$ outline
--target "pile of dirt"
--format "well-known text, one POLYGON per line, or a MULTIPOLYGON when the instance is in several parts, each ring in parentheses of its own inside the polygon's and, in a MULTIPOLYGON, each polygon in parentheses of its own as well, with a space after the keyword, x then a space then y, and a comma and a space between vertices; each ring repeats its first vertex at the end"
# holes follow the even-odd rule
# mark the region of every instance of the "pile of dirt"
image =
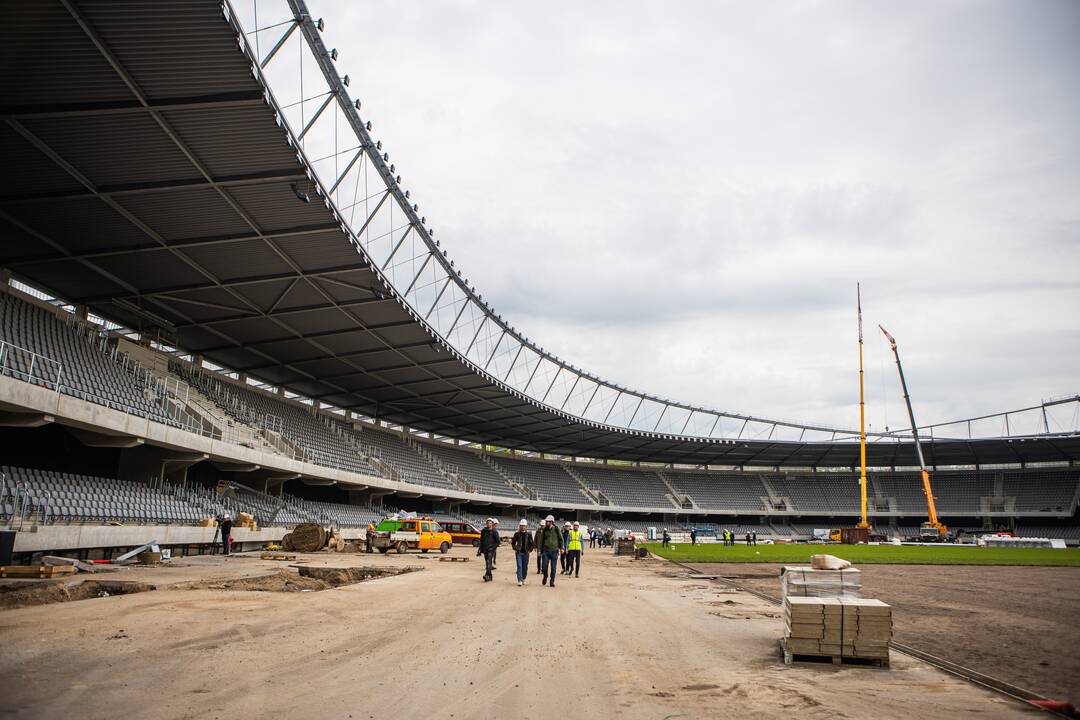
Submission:
POLYGON ((155 589, 154 585, 138 582, 77 580, 64 582, 50 582, 21 585, 11 585, 0 587, 0 609, 11 609, 90 599, 150 591, 155 589))

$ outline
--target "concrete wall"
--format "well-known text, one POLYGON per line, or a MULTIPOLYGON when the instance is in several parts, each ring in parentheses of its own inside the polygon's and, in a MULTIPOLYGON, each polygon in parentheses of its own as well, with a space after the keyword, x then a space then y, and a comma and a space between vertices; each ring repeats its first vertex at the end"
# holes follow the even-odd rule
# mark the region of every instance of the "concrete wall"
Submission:
MULTIPOLYGON (((153 541, 161 545, 187 545, 208 544, 214 541, 216 528, 167 525, 121 526, 89 525, 52 525, 36 527, 33 531, 23 531, 16 534, 14 552, 43 552, 52 551, 134 547, 153 541)), ((235 528, 231 534, 235 543, 263 543, 279 541, 291 528, 281 527, 268 527, 254 532, 245 528, 235 528)), ((361 539, 364 534, 364 529, 342 529, 344 539, 361 539)))

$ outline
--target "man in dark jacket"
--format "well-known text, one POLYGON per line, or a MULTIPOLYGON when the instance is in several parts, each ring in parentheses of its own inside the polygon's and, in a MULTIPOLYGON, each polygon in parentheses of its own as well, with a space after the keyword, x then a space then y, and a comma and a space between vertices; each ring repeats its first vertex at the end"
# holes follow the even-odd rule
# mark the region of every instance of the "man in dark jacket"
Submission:
POLYGON ((228 513, 224 513, 219 521, 219 525, 224 556, 229 556, 231 553, 231 532, 233 525, 231 517, 228 513))
POLYGON ((662 547, 667 548, 670 543, 670 536, 667 528, 663 528, 662 535, 662 547))
POLYGON ((485 573, 483 577, 484 581, 488 582, 492 580, 492 574, 495 551, 499 544, 500 539, 492 518, 488 518, 486 522, 486 527, 481 530, 478 549, 477 556, 483 555, 485 559, 485 573))
POLYGON ((554 516, 548 515, 545 520, 544 526, 540 533, 540 537, 537 547, 543 558, 542 566, 543 584, 547 584, 550 576, 550 588, 555 586, 556 567, 564 541, 562 534, 555 524, 554 516))
POLYGON ((545 521, 540 521, 534 536, 534 544, 537 554, 537 574, 542 573, 542 565, 543 553, 541 549, 541 541, 545 526, 545 521))
POLYGON ((690 532, 690 536, 692 545, 696 545, 697 533, 696 528, 691 528, 690 532))
POLYGON ((527 575, 529 563, 529 555, 535 547, 535 542, 533 536, 528 529, 528 520, 522 519, 519 524, 519 528, 512 538, 511 544, 516 556, 516 562, 518 586, 524 586, 527 575))

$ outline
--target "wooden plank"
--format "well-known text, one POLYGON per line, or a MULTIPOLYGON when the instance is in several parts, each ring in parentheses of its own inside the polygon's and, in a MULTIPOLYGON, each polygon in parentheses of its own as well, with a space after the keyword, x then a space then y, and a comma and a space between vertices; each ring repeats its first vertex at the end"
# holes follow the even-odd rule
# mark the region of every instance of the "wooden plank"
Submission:
POLYGON ((72 565, 59 566, 38 565, 34 566, 0 566, 0 578, 49 578, 58 576, 67 575, 75 573, 77 569, 72 565))

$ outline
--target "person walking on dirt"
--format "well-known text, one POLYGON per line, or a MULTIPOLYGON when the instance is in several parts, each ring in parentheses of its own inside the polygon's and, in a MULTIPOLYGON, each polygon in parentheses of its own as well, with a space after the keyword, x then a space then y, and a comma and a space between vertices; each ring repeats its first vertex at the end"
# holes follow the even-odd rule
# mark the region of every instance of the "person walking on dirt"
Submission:
POLYGON ((597 531, 595 528, 590 528, 589 535, 589 545, 590 549, 594 549, 596 545, 597 531))
POLYGON ((575 521, 571 529, 566 536, 566 573, 569 577, 572 572, 574 577, 579 577, 582 556, 584 544, 583 541, 583 534, 580 530, 580 523, 575 521))
POLYGON ((224 513, 219 521, 219 525, 223 550, 223 554, 227 556, 231 555, 231 532, 233 525, 231 517, 228 513, 224 513))
POLYGON ((542 584, 548 585, 550 579, 550 588, 555 586, 556 565, 563 543, 562 534, 556 524, 553 516, 548 515, 540 534, 540 540, 538 544, 538 551, 543 555, 542 570, 542 584))
POLYGON ((485 573, 483 578, 486 583, 492 581, 492 574, 495 550, 499 543, 499 536, 492 518, 488 518, 486 522, 486 527, 481 530, 477 552, 477 556, 483 555, 485 559, 485 573))
POLYGON ((569 574, 568 569, 568 558, 565 546, 565 540, 571 530, 571 522, 565 521, 562 532, 563 541, 564 545, 560 547, 560 565, 562 574, 569 574))
MULTIPOLYGON (((498 543, 493 551, 492 558, 492 567, 495 568, 497 567, 497 557, 498 543)), ((497 534, 498 530, 499 521, 496 517, 493 521, 496 532, 497 534)))
POLYGON ((542 567, 543 553, 541 547, 541 543, 546 521, 541 521, 534 535, 534 545, 537 555, 537 574, 542 573, 542 567))
POLYGON ((511 545, 515 552, 518 586, 524 586, 527 575, 529 563, 529 555, 535 547, 535 541, 531 533, 529 532, 527 520, 522 519, 519 524, 519 528, 512 538, 511 545))

